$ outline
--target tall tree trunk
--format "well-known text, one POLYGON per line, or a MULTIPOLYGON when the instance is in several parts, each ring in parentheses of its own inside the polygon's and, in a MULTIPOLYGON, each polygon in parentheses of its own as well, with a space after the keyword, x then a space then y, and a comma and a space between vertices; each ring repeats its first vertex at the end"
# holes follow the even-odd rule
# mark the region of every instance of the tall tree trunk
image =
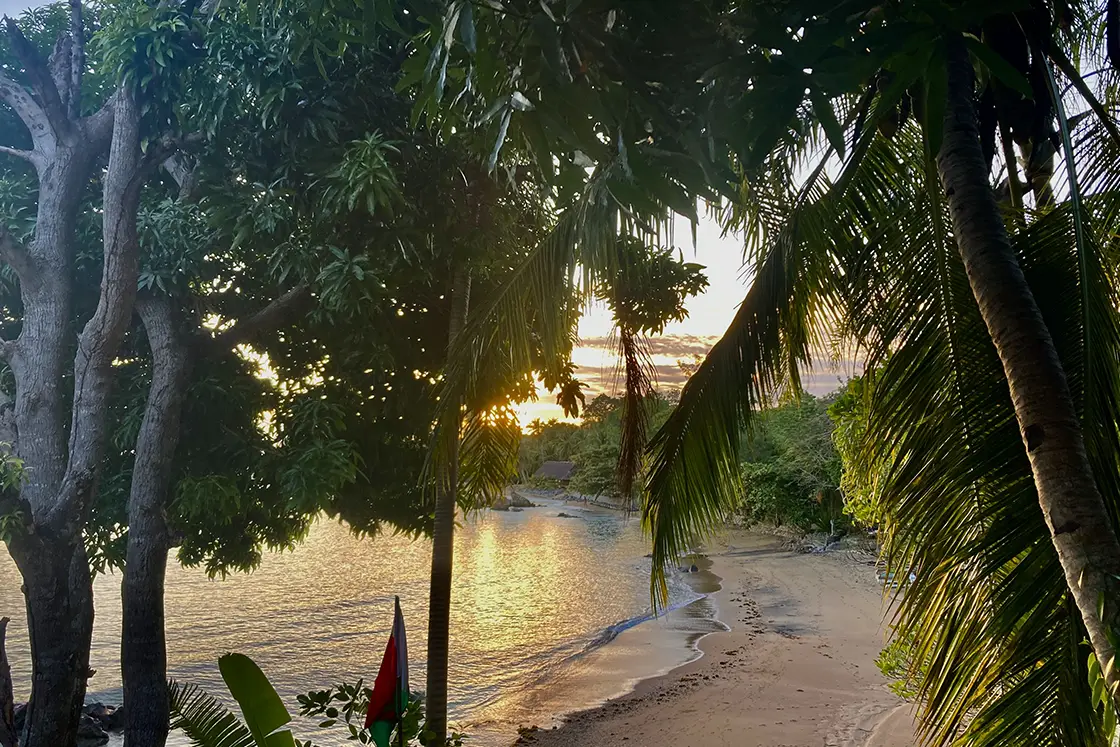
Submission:
POLYGON ((136 223, 141 177, 139 110, 133 95, 122 86, 108 105, 98 137, 92 137, 92 120, 56 125, 67 136, 52 145, 52 156, 39 166, 40 187, 35 239, 19 278, 26 309, 21 334, 12 347, 10 362, 16 384, 14 416, 18 454, 23 460, 28 480, 21 486, 19 499, 30 515, 26 528, 11 539, 8 546, 23 576, 33 671, 24 747, 73 747, 87 684, 93 619, 92 583, 82 533, 108 434, 108 399, 115 376, 112 363, 130 321, 137 282, 138 246, 136 223), (101 147, 96 143, 111 137, 109 161, 104 179, 103 222, 104 252, 100 296, 96 310, 79 335, 73 361, 74 390, 69 434, 63 426, 65 357, 71 350, 72 331, 70 274, 73 269, 73 233, 82 190, 101 147))
POLYGON ((20 502, 29 509, 28 524, 36 525, 33 531, 14 535, 8 546, 23 579, 33 671, 31 692, 22 744, 28 747, 74 745, 89 672, 89 652, 93 620, 92 587, 84 549, 74 527, 55 524, 51 520, 64 480, 67 456, 63 384, 72 333, 69 268, 75 217, 89 163, 87 158, 72 148, 58 148, 54 159, 41 169, 39 206, 35 238, 28 249, 35 260, 34 276, 20 282, 25 310, 22 331, 9 361, 16 381, 14 413, 18 457, 22 460, 28 477, 20 490, 20 502))
MULTIPOLYGON (((447 701, 450 611, 453 564, 453 547, 458 485, 458 427, 450 438, 446 458, 446 484, 438 496, 435 509, 429 601, 429 619, 427 647, 426 729, 429 747, 444 747, 447 735, 447 701)), ((471 277, 466 267, 455 271, 451 296, 451 315, 448 348, 449 355, 467 317, 471 285, 471 277)))
POLYGON ((947 39, 948 92, 942 145, 936 162, 948 200, 954 232, 974 296, 1002 363, 1042 509, 1071 594, 1079 610, 1117 706, 1120 711, 1120 671, 1112 665, 1115 653, 1105 631, 1120 631, 1120 547, 1088 459, 1078 414, 1055 345, 1017 260, 990 186, 982 153, 974 104, 974 72, 961 37, 947 39))
POLYGON ((152 377, 144 416, 137 439, 128 510, 129 529, 125 570, 122 585, 123 608, 121 654, 125 715, 125 738, 129 747, 164 747, 169 725, 169 703, 164 615, 164 580, 170 542, 164 513, 172 477, 173 459, 179 439, 181 415, 190 369, 190 352, 175 321, 172 300, 166 296, 141 298, 136 305, 147 334, 152 358, 152 377))
POLYGON ((18 747, 18 738, 15 732, 14 721, 14 699, 10 668, 6 653, 6 629, 10 619, 3 616, 0 620, 0 747, 18 747))
POLYGON ((92 586, 88 561, 80 539, 59 539, 30 534, 20 534, 12 538, 10 547, 24 580, 29 639, 32 653, 32 678, 31 697, 27 706, 25 728, 21 743, 27 747, 51 746, 70 747, 74 746, 89 674, 89 658, 93 620, 92 586))
POLYGON ((32 163, 38 178, 35 236, 27 246, 0 227, 0 256, 18 277, 24 309, 19 338, 0 342, 0 355, 9 364, 15 381, 14 406, 0 405, 0 421, 14 426, 4 443, 21 460, 25 477, 13 501, 24 525, 9 538, 8 547, 23 577, 32 660, 32 687, 24 735, 24 747, 70 747, 74 744, 89 672, 89 652, 93 619, 92 584, 82 534, 107 431, 107 394, 113 376, 112 361, 131 312, 131 298, 136 286, 135 216, 139 186, 139 114, 133 98, 122 88, 92 116, 80 117, 85 34, 79 0, 72 0, 69 43, 60 42, 48 62, 9 18, 4 25, 9 44, 24 70, 21 83, 0 72, 0 97, 26 126, 33 147, 28 151, 5 146, 5 154, 32 163), (74 232, 82 197, 92 171, 111 139, 112 146, 104 183, 105 260, 98 310, 74 347, 71 279, 74 268, 74 232), (75 356, 71 427, 66 429, 68 399, 63 393, 70 355, 75 356))

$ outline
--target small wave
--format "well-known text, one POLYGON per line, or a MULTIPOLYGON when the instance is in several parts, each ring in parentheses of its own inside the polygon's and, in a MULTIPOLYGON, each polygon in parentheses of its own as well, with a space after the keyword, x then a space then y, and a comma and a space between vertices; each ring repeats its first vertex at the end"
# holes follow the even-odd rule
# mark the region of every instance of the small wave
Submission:
POLYGON ((656 614, 652 611, 620 621, 605 628, 587 642, 583 649, 569 658, 573 658, 584 655, 611 642, 623 632, 638 625, 694 603, 708 597, 707 595, 699 594, 686 599, 682 599, 663 608, 656 614))

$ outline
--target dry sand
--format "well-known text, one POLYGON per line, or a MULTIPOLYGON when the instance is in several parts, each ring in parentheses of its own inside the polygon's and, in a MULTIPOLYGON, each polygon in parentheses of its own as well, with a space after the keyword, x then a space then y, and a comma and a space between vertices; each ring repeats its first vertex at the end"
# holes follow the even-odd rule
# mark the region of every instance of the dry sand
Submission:
POLYGON ((542 747, 578 747, 634 744, 651 747, 903 747, 915 744, 910 707, 890 692, 874 661, 882 647, 884 601, 872 569, 844 554, 810 555, 787 552, 776 538, 733 532, 711 548, 712 571, 723 580, 718 593, 719 617, 732 630, 711 634, 699 643, 704 656, 662 677, 641 683, 634 693, 573 716, 557 729, 526 734, 518 743, 542 747))

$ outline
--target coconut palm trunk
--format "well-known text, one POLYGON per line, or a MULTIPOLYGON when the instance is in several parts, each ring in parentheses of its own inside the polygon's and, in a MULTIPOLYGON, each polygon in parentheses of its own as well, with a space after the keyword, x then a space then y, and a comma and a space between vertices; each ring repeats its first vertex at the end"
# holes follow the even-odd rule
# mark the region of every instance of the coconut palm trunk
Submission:
POLYGON ((1073 599, 1079 610, 1116 704, 1120 709, 1120 674, 1113 665, 1114 649, 1106 631, 1120 629, 1120 546, 1089 462, 1077 410, 1057 350, 1015 254, 991 188, 982 152, 974 101, 974 69, 961 37, 946 40, 948 82, 943 137, 937 160, 938 171, 947 196, 954 233, 972 291, 1003 366, 1025 448, 1028 454, 1040 504, 1073 599))
MULTIPOLYGON (((429 745, 440 747, 446 743, 447 727, 447 704, 449 637, 454 532, 458 493, 458 428, 445 451, 444 481, 436 500, 433 534, 433 545, 429 600, 429 621, 427 647, 426 731, 429 745)), ((449 354, 465 322, 468 311, 471 285, 470 272, 465 268, 461 268, 454 273, 452 284, 448 350, 449 354)))

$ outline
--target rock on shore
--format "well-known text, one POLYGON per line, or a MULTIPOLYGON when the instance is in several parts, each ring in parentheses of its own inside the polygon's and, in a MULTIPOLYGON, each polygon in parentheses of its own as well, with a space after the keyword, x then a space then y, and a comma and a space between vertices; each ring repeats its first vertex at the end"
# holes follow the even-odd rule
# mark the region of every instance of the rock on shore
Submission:
MULTIPOLYGON (((124 713, 123 708, 116 708, 97 702, 93 702, 86 705, 83 709, 78 731, 78 747, 100 747, 108 742, 110 733, 118 733, 124 730, 124 713)), ((26 716, 26 704, 19 704, 13 711, 16 734, 22 732, 26 716)))

